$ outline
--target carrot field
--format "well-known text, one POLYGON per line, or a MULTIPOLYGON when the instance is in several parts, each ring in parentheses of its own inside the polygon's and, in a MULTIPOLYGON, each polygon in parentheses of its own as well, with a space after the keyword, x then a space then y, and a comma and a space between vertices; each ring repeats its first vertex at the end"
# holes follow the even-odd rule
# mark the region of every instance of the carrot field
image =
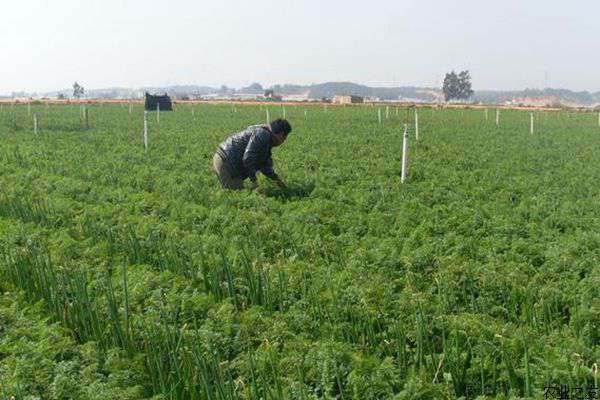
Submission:
POLYGON ((549 398, 560 385, 589 397, 597 387, 600 356, 600 130, 597 113, 533 112, 534 134, 530 133, 530 111, 501 109, 497 127, 495 110, 471 109, 419 109, 419 142, 415 140, 413 109, 379 106, 328 107, 304 105, 177 105, 174 112, 148 112, 148 148, 144 149, 142 105, 86 105, 2 104, 0 111, 0 400, 9 399, 317 399, 402 399, 549 398), (272 119, 285 115, 294 128, 286 143, 273 151, 276 170, 289 187, 282 190, 261 176, 261 191, 223 192, 209 166, 217 145, 231 133, 265 121, 267 110, 272 119), (403 124, 410 128, 408 180, 401 184, 403 124))

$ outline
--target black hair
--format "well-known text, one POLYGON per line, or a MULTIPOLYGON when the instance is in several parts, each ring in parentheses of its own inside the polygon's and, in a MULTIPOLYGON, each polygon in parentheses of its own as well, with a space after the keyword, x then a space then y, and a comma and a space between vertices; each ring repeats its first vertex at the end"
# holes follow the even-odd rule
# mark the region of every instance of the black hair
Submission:
POLYGON ((285 119, 274 119, 270 124, 271 129, 272 133, 277 134, 283 133, 286 137, 292 130, 292 128, 289 122, 285 119))

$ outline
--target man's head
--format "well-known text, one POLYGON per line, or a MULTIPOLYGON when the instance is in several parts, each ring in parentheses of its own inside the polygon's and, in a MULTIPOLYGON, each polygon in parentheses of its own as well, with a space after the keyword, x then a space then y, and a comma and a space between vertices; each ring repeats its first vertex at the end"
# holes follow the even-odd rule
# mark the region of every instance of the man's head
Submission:
POLYGON ((274 141, 273 146, 275 147, 281 145, 287 138, 287 137, 292 130, 290 123, 284 119, 276 119, 270 123, 271 132, 273 136, 274 141))

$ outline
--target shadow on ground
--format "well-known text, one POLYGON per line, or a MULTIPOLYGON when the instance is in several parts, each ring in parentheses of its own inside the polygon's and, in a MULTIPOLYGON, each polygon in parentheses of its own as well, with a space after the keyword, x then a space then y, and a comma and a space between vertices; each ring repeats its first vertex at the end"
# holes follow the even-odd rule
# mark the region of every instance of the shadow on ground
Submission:
POLYGON ((307 182, 305 183, 289 183, 287 187, 283 188, 272 186, 267 187, 263 189, 262 194, 267 197, 272 197, 284 202, 298 200, 304 198, 309 197, 315 188, 315 184, 312 182, 307 182))

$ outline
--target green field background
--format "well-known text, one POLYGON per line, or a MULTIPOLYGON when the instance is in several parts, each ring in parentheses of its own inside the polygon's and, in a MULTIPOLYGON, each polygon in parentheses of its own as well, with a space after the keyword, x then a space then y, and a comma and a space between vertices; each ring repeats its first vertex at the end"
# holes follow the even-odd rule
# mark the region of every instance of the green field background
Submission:
POLYGON ((139 105, 88 105, 89 130, 80 105, 1 105, 0 116, 0 398, 33 399, 375 399, 544 398, 549 386, 567 385, 571 390, 597 388, 600 354, 600 130, 596 113, 534 112, 535 133, 529 133, 530 112, 501 109, 499 128, 495 124, 495 110, 471 109, 419 109, 420 141, 415 142, 413 110, 404 108, 285 105, 176 105, 175 112, 148 113, 148 151, 142 144, 143 110, 139 105), (267 108, 272 118, 286 116, 294 128, 286 143, 273 151, 275 168, 289 187, 281 190, 261 176, 261 191, 222 192, 210 164, 217 145, 232 133, 265 121, 267 108), (400 183, 403 124, 410 127, 410 161, 408 181, 400 183), (33 132, 33 113, 38 117, 38 135, 33 132))

